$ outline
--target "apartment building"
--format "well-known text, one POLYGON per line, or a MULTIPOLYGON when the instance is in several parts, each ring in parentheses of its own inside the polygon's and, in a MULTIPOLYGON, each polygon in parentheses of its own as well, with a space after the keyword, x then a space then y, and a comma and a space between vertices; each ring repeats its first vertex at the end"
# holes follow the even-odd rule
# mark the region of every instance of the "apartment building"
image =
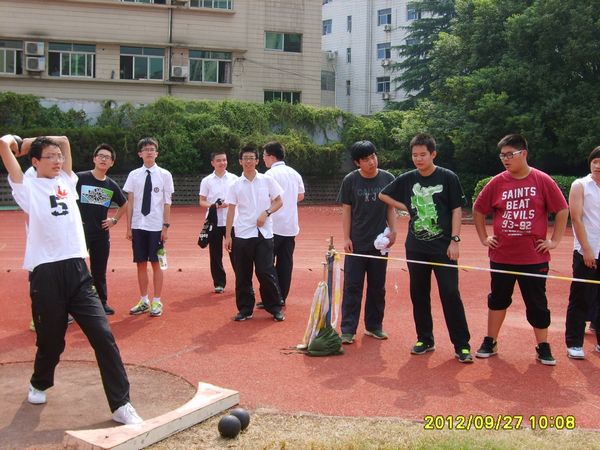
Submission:
POLYGON ((335 106, 355 114, 369 114, 382 110, 387 102, 405 98, 405 93, 397 88, 393 80, 399 74, 390 70, 391 64, 399 59, 395 47, 405 43, 407 33, 406 28, 417 16, 416 12, 408 7, 406 0, 322 0, 322 49, 324 53, 324 65, 322 73, 322 105, 335 106))
POLYGON ((147 103, 161 96, 170 95, 185 99, 231 99, 259 102, 278 100, 320 105, 321 39, 321 5, 315 0, 26 0, 11 1, 0 0, 0 90, 38 95, 65 106, 82 107, 89 112, 99 108, 103 101, 147 103))

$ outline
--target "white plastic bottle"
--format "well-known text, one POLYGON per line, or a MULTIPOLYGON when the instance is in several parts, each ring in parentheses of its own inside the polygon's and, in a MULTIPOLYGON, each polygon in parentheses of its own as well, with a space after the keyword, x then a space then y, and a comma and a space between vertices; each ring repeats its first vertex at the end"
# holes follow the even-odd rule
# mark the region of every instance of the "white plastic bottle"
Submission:
POLYGON ((157 253, 159 265, 161 270, 167 270, 168 267, 166 250, 165 249, 163 245, 161 245, 158 250, 157 253))

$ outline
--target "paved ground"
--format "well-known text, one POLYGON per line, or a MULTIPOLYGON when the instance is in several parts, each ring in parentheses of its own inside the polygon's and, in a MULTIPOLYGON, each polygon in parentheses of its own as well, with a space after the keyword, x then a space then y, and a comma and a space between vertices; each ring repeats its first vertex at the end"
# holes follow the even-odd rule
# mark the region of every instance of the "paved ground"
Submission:
MULTIPOLYGON (((360 327, 357 342, 342 356, 311 359, 292 350, 302 337, 313 293, 322 276, 322 266, 329 236, 341 244, 341 213, 338 207, 301 207, 301 234, 297 241, 294 279, 284 323, 275 323, 265 311, 257 311, 252 321, 235 323, 230 320, 236 312, 232 281, 223 295, 213 294, 208 265, 208 252, 195 245, 201 222, 197 207, 174 207, 168 250, 169 268, 166 274, 165 313, 160 319, 146 315, 133 317, 126 314, 137 298, 136 274, 122 224, 113 230, 109 277, 110 302, 118 312, 109 319, 125 362, 131 367, 156 369, 176 377, 158 381, 154 372, 141 372, 133 377, 132 399, 147 418, 167 406, 147 393, 156 389, 169 394, 184 379, 190 387, 201 381, 240 391, 242 404, 250 409, 269 408, 285 413, 308 412, 332 415, 401 417, 418 420, 429 414, 456 415, 460 414, 575 415, 578 427, 599 428, 600 385, 596 380, 600 365, 600 353, 592 352, 595 336, 586 335, 586 361, 572 361, 565 356, 564 324, 569 282, 550 280, 547 287, 553 319, 549 338, 558 361, 557 367, 542 366, 535 361, 533 333, 525 320, 521 297, 517 293, 500 338, 500 355, 468 366, 456 362, 443 320, 436 287, 433 293, 434 326, 436 331, 436 351, 416 358, 408 353, 415 339, 405 263, 391 260, 388 268, 387 299, 385 326, 391 337, 387 342, 364 337, 360 327)), ((53 428, 56 437, 68 424, 58 399, 75 400, 97 416, 82 414, 90 426, 104 426, 110 417, 102 395, 92 401, 81 397, 78 378, 69 378, 69 364, 60 364, 55 388, 49 391, 49 403, 41 409, 23 402, 34 355, 34 334, 27 329, 30 315, 25 272, 20 269, 24 245, 23 216, 17 212, 0 212, 0 297, 8 314, 0 315, 0 395, 12 402, 0 411, 0 437, 8 428, 25 419, 34 425, 31 442, 45 444, 50 440, 36 441, 38 434, 53 428)), ((478 347, 485 332, 489 273, 461 270, 460 281, 474 346, 478 347)), ((463 226, 460 262, 465 265, 488 267, 486 251, 479 245, 473 225, 463 226)), ((93 352, 76 324, 69 329, 63 361, 93 361, 93 352)), ((570 276, 571 231, 552 255, 551 274, 570 276)), ((87 366, 85 386, 99 387, 99 375, 87 366)), ((390 256, 404 257, 402 243, 390 256)), ((400 219, 401 236, 405 235, 406 219, 400 219)))

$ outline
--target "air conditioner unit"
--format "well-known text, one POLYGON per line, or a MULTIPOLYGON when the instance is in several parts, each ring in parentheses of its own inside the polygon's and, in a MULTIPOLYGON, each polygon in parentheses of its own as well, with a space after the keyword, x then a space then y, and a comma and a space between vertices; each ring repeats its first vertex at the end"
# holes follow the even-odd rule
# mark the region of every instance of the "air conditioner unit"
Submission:
POLYGON ((174 65, 171 69, 171 77, 174 78, 187 78, 189 71, 189 70, 188 66, 178 66, 174 65))
POLYGON ((382 66, 385 67, 389 66, 391 64, 391 60, 389 59, 383 59, 381 63, 382 66))
POLYGON ((384 92, 382 95, 382 99, 385 100, 390 100, 391 96, 389 92, 384 92))
POLYGON ((337 51, 327 51, 326 54, 327 60, 335 60, 337 57, 337 51))
POLYGON ((26 55, 37 56, 44 56, 44 42, 25 42, 25 53, 26 55))
POLYGON ((44 71, 46 66, 45 61, 45 57, 28 57, 30 56, 26 57, 26 69, 27 71, 36 72, 40 72, 44 71))
POLYGON ((392 25, 390 24, 385 24, 384 27, 384 31, 387 32, 391 32, 392 30, 392 25))

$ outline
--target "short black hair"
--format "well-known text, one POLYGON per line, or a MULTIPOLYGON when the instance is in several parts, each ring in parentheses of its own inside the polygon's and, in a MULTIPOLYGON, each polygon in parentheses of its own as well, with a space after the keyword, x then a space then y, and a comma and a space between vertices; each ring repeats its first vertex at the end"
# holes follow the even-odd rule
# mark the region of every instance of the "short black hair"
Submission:
POLYGON ((44 136, 40 136, 35 139, 30 146, 29 155, 30 161, 34 158, 40 160, 42 156, 43 149, 49 146, 55 146, 60 148, 60 145, 54 140, 48 137, 44 136))
POLYGON ((112 146, 108 144, 104 143, 102 143, 96 147, 93 153, 93 157, 96 157, 100 150, 107 150, 111 155, 112 160, 115 161, 116 157, 116 153, 112 146))
POLYGON ((436 142, 434 138, 430 135, 425 133, 421 133, 414 136, 410 142, 409 146, 411 153, 413 146, 422 145, 426 146, 428 151, 431 153, 436 151, 436 142))
POLYGON ((360 159, 368 157, 372 154, 376 154, 376 149, 375 145, 371 142, 367 140, 361 140, 363 141, 358 141, 353 144, 350 148, 350 154, 353 161, 359 161, 360 159))
POLYGON ((506 146, 514 148, 518 150, 528 150, 528 145, 525 137, 519 134, 510 134, 505 136, 498 142, 497 147, 499 150, 506 146))
POLYGON ((210 160, 213 161, 216 156, 219 155, 223 154, 227 156, 227 152, 224 150, 219 150, 211 152, 210 156, 210 160))
POLYGON ((257 148, 253 145, 249 144, 247 145, 246 145, 240 150, 239 155, 239 159, 242 159, 244 153, 253 153, 256 158, 258 159, 259 157, 257 148))
POLYGON ((273 156, 279 161, 283 161, 285 158, 285 148, 280 142, 276 141, 271 141, 264 145, 263 149, 268 155, 273 156))
POLYGON ((158 150, 159 146, 157 140, 152 137, 145 137, 140 140, 137 145, 137 151, 140 152, 144 146, 148 145, 153 145, 158 152, 158 150))
POLYGON ((592 164, 591 163, 594 159, 599 158, 600 158, 600 146, 597 146, 597 147, 593 149, 588 158, 588 166, 592 164))

